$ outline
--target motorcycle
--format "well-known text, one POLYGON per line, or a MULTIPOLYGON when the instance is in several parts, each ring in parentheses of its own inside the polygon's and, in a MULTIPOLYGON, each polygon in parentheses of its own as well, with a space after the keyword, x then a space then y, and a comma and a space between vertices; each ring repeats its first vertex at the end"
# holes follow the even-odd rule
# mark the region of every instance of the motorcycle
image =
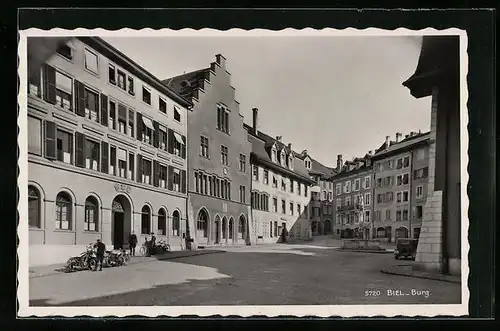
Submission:
POLYGON ((103 263, 106 267, 110 267, 121 266, 127 264, 130 260, 130 258, 129 253, 122 249, 114 249, 116 250, 109 251, 105 251, 104 257, 103 259, 103 263))
POLYGON ((159 242, 158 240, 156 247, 160 249, 162 252, 166 252, 170 251, 170 245, 165 242, 165 240, 160 240, 159 242))
POLYGON ((65 272, 72 272, 80 270, 95 270, 97 266, 97 259, 94 247, 92 242, 90 244, 86 246, 86 251, 82 253, 78 256, 69 258, 65 266, 65 272))

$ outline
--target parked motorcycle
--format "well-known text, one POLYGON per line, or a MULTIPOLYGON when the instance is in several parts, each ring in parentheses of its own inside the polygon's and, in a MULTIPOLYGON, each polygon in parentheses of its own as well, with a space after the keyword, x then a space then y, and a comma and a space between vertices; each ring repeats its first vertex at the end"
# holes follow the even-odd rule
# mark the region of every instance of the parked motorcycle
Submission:
POLYGON ((65 272, 72 272, 80 270, 85 270, 87 269, 92 270, 96 269, 97 265, 97 260, 95 250, 92 243, 86 246, 86 251, 82 253, 78 256, 69 258, 65 266, 65 272))
POLYGON ((103 259, 103 265, 106 267, 110 267, 121 266, 127 263, 126 262, 125 254, 124 250, 114 249, 116 250, 109 251, 105 251, 105 253, 103 259))
POLYGON ((166 252, 170 251, 170 245, 165 242, 163 239, 158 241, 156 247, 162 251, 162 252, 166 252))

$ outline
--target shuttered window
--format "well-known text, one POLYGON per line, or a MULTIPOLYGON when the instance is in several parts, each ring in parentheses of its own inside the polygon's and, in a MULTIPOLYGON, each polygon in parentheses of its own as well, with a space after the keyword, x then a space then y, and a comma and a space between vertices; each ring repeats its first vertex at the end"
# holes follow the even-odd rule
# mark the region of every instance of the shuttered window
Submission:
POLYGON ((36 154, 37 155, 41 155, 42 151, 42 124, 41 120, 30 116, 28 116, 28 153, 36 154))

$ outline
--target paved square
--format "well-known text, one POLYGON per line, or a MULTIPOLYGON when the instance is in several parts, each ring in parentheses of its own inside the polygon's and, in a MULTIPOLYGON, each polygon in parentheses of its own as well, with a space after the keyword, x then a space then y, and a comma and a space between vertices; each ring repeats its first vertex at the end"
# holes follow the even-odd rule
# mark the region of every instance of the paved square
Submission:
POLYGON ((102 272, 85 271, 69 274, 61 274, 30 279, 30 305, 96 306, 201 305, 288 305, 349 304, 459 304, 461 299, 460 284, 384 274, 379 271, 396 263, 392 254, 379 254, 343 252, 331 248, 302 245, 271 245, 228 249, 223 253, 195 256, 168 261, 155 261, 135 264, 123 267, 106 269, 102 272))

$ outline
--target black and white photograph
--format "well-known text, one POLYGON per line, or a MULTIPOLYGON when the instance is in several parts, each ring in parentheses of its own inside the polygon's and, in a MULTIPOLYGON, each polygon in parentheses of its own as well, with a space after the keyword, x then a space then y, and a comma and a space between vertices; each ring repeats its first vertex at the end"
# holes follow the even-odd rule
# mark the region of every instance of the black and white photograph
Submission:
POLYGON ((462 29, 387 30, 373 28, 364 30, 306 29, 264 30, 150 30, 30 29, 19 31, 19 152, 18 299, 20 316, 129 316, 229 315, 302 316, 458 316, 468 313, 468 231, 467 34, 462 29))

